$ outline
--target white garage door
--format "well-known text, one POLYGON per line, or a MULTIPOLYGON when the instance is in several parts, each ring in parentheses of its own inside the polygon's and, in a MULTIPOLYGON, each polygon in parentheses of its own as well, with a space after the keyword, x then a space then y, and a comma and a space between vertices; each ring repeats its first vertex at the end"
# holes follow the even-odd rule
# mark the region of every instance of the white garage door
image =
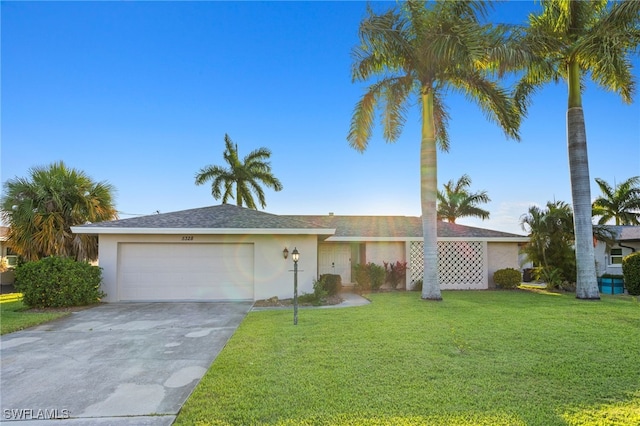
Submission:
POLYGON ((253 244, 190 244, 120 243, 119 248, 119 257, 118 280, 119 292, 118 299, 122 301, 183 300, 242 300, 254 298, 253 244))

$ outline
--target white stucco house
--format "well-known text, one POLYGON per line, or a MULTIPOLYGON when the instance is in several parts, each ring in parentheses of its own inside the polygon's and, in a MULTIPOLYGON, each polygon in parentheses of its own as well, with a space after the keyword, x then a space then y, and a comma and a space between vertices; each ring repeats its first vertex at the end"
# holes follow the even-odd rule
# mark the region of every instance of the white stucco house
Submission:
POLYGON ((5 260, 8 266, 12 267, 16 266, 18 258, 15 252, 12 251, 10 247, 8 247, 7 243, 9 228, 5 226, 0 226, 0 259, 5 260))
POLYGON ((601 276, 605 274, 618 275, 622 275, 622 258, 627 255, 640 250, 640 226, 620 226, 607 225, 601 226, 610 232, 613 242, 608 244, 604 241, 596 240, 596 244, 594 249, 596 261, 597 275, 601 276))
MULTIPOLYGON (((103 290, 107 295, 104 301, 257 300, 277 296, 283 299, 293 295, 293 262, 291 256, 284 257, 285 248, 290 254, 295 247, 300 254, 298 279, 300 292, 312 292, 313 280, 323 273, 341 274, 343 284, 351 283, 351 270, 356 263, 406 261, 408 265, 407 287, 422 276, 422 230, 420 217, 388 216, 312 216, 276 215, 227 204, 73 227, 72 232, 99 235, 99 264, 103 271, 103 290)), ((519 246, 527 242, 528 237, 496 231, 438 222, 438 242, 440 253, 439 269, 442 289, 486 289, 492 287, 491 276, 495 270, 508 267, 519 268, 518 260, 519 246)))

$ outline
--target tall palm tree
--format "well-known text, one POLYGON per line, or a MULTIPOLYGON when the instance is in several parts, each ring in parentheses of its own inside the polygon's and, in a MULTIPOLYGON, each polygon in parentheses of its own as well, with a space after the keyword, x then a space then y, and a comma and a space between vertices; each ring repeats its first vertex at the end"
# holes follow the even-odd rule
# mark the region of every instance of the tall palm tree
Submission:
POLYGON ((113 197, 114 188, 106 182, 95 182, 84 172, 68 167, 61 161, 45 167, 36 167, 29 170, 30 177, 10 179, 5 182, 1 216, 9 226, 8 243, 14 251, 27 260, 35 260, 52 255, 67 256, 82 260, 96 260, 98 255, 98 241, 96 236, 72 234, 70 227, 91 222, 99 222, 116 219, 117 215, 113 197))
POLYGON ((439 220, 444 220, 454 224, 457 218, 468 217, 477 217, 484 220, 489 218, 490 212, 479 207, 478 204, 491 202, 487 191, 473 192, 469 192, 468 188, 471 186, 471 180, 469 176, 465 174, 456 182, 451 180, 444 184, 444 190, 437 193, 438 206, 437 213, 439 220))
POLYGON ((382 109, 383 136, 389 142, 396 142, 402 130, 408 110, 416 98, 421 110, 422 123, 420 153, 422 222, 424 243, 424 274, 422 299, 442 300, 438 279, 437 226, 437 146, 446 151, 449 145, 447 130, 448 113, 444 101, 447 91, 456 91, 475 101, 490 119, 498 122, 508 136, 518 139, 519 115, 508 95, 490 75, 490 57, 499 53, 504 44, 503 32, 479 22, 488 9, 482 1, 454 1, 427 3, 411 0, 384 13, 376 14, 370 7, 359 28, 360 45, 353 49, 352 77, 354 82, 377 78, 355 106, 347 139, 353 148, 364 152, 371 137, 377 107, 382 109))
POLYGON ((283 187, 280 181, 272 174, 269 159, 272 151, 263 147, 250 152, 241 162, 239 158, 237 146, 233 144, 229 136, 225 133, 225 150, 223 156, 229 167, 227 168, 215 165, 204 166, 196 175, 195 180, 196 185, 201 185, 211 180, 212 196, 216 199, 222 198, 222 202, 226 204, 229 200, 234 198, 233 190, 235 186, 235 197, 237 205, 241 207, 245 205, 251 209, 257 209, 253 194, 258 195, 258 201, 263 209, 266 205, 265 195, 260 183, 276 191, 280 191, 283 187))
POLYGON ((580 299, 599 299, 592 239, 592 211, 586 133, 582 101, 582 93, 585 78, 591 78, 597 85, 620 95, 625 102, 630 103, 635 85, 630 57, 635 52, 640 40, 638 25, 640 18, 640 1, 616 2, 610 7, 607 0, 579 1, 555 0, 542 0, 542 13, 529 16, 529 25, 523 38, 517 44, 531 54, 531 59, 527 65, 524 77, 518 85, 516 95, 522 114, 526 113, 530 97, 538 88, 550 82, 566 81, 568 88, 567 137, 576 244, 577 278, 576 297, 580 299))
POLYGON ((640 225, 640 176, 635 176, 628 179, 620 184, 613 187, 605 181, 599 178, 595 179, 602 193, 593 203, 593 216, 601 216, 597 224, 604 225, 613 218, 616 225, 640 225))

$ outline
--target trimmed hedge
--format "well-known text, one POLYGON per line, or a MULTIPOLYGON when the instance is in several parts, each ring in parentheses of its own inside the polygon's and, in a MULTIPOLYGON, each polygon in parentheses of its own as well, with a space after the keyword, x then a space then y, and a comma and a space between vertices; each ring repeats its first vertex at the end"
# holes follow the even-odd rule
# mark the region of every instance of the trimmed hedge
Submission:
POLYGON ((522 281, 522 277, 520 271, 513 268, 506 268, 495 271, 493 276, 493 280, 497 286, 501 288, 508 289, 512 289, 517 287, 522 281))
POLYGON ((342 287, 341 279, 341 275, 337 274, 321 274, 318 281, 321 283, 322 287, 327 293, 327 295, 331 296, 335 295, 339 293, 342 287))
POLYGON ((39 308, 80 306, 96 303, 106 295, 99 289, 102 278, 101 268, 93 266, 86 262, 79 262, 70 258, 51 256, 40 260, 26 263, 16 268, 16 290, 23 294, 23 302, 26 306, 39 308))
POLYGON ((635 252, 626 256, 622 260, 622 267, 625 287, 630 295, 640 295, 640 252, 635 252))

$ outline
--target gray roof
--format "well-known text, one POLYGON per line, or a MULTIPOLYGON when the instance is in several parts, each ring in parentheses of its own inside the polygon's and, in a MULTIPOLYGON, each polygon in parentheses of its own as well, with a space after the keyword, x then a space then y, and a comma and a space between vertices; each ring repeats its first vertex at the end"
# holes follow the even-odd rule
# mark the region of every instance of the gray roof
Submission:
POLYGON ((156 214, 132 218, 82 225, 76 228, 121 228, 125 229, 138 228, 156 229, 160 228, 189 229, 318 229, 316 225, 291 218, 276 215, 228 204, 219 205, 167 213, 156 214))
MULTIPOLYGON (((335 237, 398 238, 419 238, 423 237, 421 217, 397 216, 337 216, 333 215, 319 216, 289 215, 283 217, 310 222, 322 227, 336 229, 335 237)), ((439 221, 437 225, 437 235, 441 238, 526 238, 525 236, 492 230, 439 221)))
MULTIPOLYGON (((126 233, 133 232, 150 233, 154 230, 180 230, 184 229, 197 230, 207 233, 211 230, 217 231, 234 229, 241 230, 281 230, 285 233, 295 230, 300 230, 304 233, 310 233, 355 240, 359 238, 395 238, 402 239, 422 237, 421 217, 393 216, 277 215, 227 204, 206 207, 90 224, 73 227, 73 232, 84 233, 126 233)), ((520 235, 444 222, 438 222, 438 238, 471 238, 500 239, 527 238, 520 235)))
POLYGON ((640 241, 640 226, 622 225, 597 225, 597 226, 606 230, 610 231, 613 237, 617 241, 640 241))

